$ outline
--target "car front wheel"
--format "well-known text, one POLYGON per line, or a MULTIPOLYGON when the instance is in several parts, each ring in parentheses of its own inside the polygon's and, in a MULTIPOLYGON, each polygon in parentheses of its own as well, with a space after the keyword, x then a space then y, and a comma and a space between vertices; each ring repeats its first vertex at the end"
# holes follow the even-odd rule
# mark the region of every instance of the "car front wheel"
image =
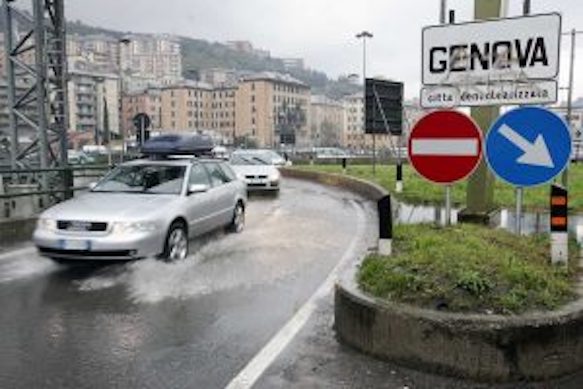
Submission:
POLYGON ((186 228, 182 222, 174 222, 171 226, 168 232, 165 244, 164 252, 162 256, 164 260, 171 262, 185 259, 188 255, 188 236, 186 228))
POLYGON ((243 231, 245 224, 245 209, 242 203, 238 202, 234 210, 233 218, 231 223, 229 226, 229 230, 232 232, 238 233, 242 231, 243 231))

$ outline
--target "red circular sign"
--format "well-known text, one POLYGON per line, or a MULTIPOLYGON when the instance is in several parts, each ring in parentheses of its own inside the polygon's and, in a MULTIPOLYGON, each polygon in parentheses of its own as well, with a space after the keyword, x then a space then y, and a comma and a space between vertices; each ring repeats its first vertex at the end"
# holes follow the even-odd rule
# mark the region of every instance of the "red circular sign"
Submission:
POLYGON ((432 182, 442 184, 448 184, 462 180, 471 174, 477 167, 482 157, 482 134, 480 129, 470 117, 456 111, 440 110, 428 114, 418 121, 411 132, 408 143, 408 153, 411 164, 420 175, 432 182))

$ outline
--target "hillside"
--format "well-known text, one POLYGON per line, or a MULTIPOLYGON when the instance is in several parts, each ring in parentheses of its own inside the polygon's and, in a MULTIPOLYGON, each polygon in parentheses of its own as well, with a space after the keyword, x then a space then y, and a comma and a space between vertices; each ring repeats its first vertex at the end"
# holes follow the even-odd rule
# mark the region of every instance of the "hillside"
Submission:
POLYGON ((212 43, 204 40, 181 37, 183 56, 183 66, 185 77, 192 77, 203 69, 216 67, 221 68, 258 72, 265 71, 273 71, 287 73, 311 86, 313 94, 325 94, 333 98, 339 98, 345 95, 357 92, 361 88, 350 83, 346 79, 334 80, 329 79, 326 74, 320 71, 305 69, 294 69, 286 72, 282 60, 278 58, 262 58, 252 54, 235 51, 220 43, 212 43))
MULTIPOLYGON (((252 54, 235 51, 220 43, 213 43, 205 40, 186 37, 181 37, 184 75, 187 78, 194 78, 201 70, 214 67, 253 72, 270 71, 283 72, 287 73, 311 86, 313 94, 324 94, 332 98, 338 98, 362 90, 344 78, 339 80, 330 80, 324 72, 306 69, 297 69, 286 72, 282 60, 277 58, 262 58, 252 54)), ((118 38, 129 33, 89 25, 77 20, 67 22, 67 32, 80 35, 103 34, 118 38)), ((3 29, 3 19, 0 17, 0 29, 3 29)))

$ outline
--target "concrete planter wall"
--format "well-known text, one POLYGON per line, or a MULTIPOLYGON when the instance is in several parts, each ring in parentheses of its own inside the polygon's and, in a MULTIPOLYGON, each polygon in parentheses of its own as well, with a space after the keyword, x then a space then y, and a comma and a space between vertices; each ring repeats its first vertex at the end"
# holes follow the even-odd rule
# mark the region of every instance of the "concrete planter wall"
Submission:
MULTIPOLYGON (((485 381, 543 380, 569 374, 583 369, 583 298, 556 311, 535 313, 513 316, 446 313, 389 302, 369 296, 359 290, 355 280, 358 262, 337 283, 335 298, 335 326, 339 340, 366 353, 411 367, 437 373, 485 381)), ((310 180, 351 190, 373 200, 386 191, 378 186, 343 176, 293 170, 286 170, 283 175, 310 180)))

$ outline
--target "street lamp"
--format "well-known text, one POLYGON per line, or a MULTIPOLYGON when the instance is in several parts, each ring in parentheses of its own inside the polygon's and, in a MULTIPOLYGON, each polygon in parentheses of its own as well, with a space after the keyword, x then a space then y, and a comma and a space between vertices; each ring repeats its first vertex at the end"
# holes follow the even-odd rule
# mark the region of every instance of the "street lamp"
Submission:
POLYGON ((123 46, 128 47, 131 42, 129 38, 125 37, 118 40, 119 50, 119 62, 120 96, 119 112, 120 132, 121 139, 122 143, 121 152, 121 161, 123 162, 125 154, 125 145, 126 141, 125 132, 125 123, 123 123, 123 99, 126 87, 124 81, 124 77, 122 63, 122 52, 121 47, 123 46))
MULTIPOLYGON (((363 45, 363 106, 366 100, 366 42, 367 38, 372 38, 373 34, 365 30, 355 36, 358 39, 362 39, 363 45)), ((373 132, 372 136, 373 142, 373 175, 377 174, 376 173, 376 142, 375 135, 373 132)), ((363 117, 363 129, 366 134, 366 114, 363 117)))

